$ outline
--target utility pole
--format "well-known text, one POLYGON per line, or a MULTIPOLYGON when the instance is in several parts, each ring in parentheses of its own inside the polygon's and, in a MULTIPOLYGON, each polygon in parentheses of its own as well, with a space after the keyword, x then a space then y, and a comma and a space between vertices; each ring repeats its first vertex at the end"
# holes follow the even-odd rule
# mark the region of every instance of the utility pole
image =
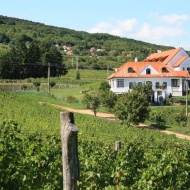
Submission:
POLYGON ((50 61, 48 64, 48 93, 50 93, 50 61))
POLYGON ((76 55, 76 70, 78 70, 78 55, 76 55))

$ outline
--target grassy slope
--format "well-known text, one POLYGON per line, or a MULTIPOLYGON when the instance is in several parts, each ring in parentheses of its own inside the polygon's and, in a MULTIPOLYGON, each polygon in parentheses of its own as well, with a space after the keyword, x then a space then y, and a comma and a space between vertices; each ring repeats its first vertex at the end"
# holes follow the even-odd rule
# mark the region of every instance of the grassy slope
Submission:
MULTIPOLYGON (((76 86, 72 88, 62 89, 53 88, 50 92, 52 97, 55 97, 52 99, 45 99, 46 101, 62 105, 69 107, 80 109, 85 109, 86 105, 82 104, 82 100, 84 93, 80 93, 83 91, 87 91, 91 89, 97 89, 102 81, 105 81, 106 79, 107 72, 105 71, 85 70, 80 70, 81 78, 79 81, 75 80, 75 70, 69 70, 68 74, 58 79, 57 78, 57 83, 68 83, 68 81, 74 81, 79 83, 83 81, 90 84, 80 85, 76 85, 76 86), (67 102, 67 97, 71 96, 75 98, 77 100, 72 103, 67 102)), ((27 95, 31 96, 35 99, 39 99, 37 100, 43 99, 44 96, 47 96, 47 89, 39 92, 35 90, 31 91, 24 91, 20 92, 20 95, 27 95)), ((168 130, 175 131, 181 133, 190 135, 190 131, 189 128, 185 127, 180 127, 176 125, 164 125, 166 126, 161 126, 161 128, 165 128, 168 130)), ((155 106, 151 108, 154 110, 162 110, 174 108, 179 111, 180 110, 184 108, 184 106, 176 106, 178 107, 170 106, 162 106, 164 107, 159 106, 157 107, 155 106)), ((107 112, 106 108, 100 107, 98 111, 105 112, 107 112)), ((146 123, 153 125, 155 124, 149 121, 146 123)), ((51 79, 54 80, 56 79, 51 79)))

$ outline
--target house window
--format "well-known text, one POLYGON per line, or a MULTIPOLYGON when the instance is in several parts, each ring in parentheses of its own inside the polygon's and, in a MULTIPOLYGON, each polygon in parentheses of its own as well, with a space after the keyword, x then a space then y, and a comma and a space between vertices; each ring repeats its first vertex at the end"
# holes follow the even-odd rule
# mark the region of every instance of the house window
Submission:
POLYGON ((159 82, 156 82, 155 85, 156 88, 159 88, 160 84, 159 82))
POLYGON ((133 73, 133 68, 129 67, 128 69, 128 73, 133 73))
POLYGON ((124 79, 117 79, 117 88, 123 88, 124 86, 124 79))
POLYGON ((133 85, 133 82, 129 82, 129 89, 132 89, 133 85))
POLYGON ((172 88, 173 87, 179 87, 179 79, 171 79, 172 88))
POLYGON ((167 71, 166 67, 163 67, 162 69, 162 73, 166 73, 167 71))
POLYGON ((167 82, 163 82, 163 88, 166 89, 167 89, 167 82))
POLYGON ((146 69, 146 74, 151 74, 151 69, 149 68, 146 69))
POLYGON ((162 91, 159 91, 157 92, 159 97, 160 96, 162 95, 162 91))
POLYGON ((142 82, 138 82, 138 85, 141 86, 142 86, 142 82))

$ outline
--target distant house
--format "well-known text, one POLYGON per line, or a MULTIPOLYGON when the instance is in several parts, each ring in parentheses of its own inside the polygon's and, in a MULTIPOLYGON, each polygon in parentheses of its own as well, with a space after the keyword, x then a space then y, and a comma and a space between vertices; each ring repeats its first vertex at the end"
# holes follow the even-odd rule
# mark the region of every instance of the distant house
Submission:
POLYGON ((152 86, 153 94, 151 97, 152 101, 156 102, 160 102, 166 98, 171 94, 173 96, 181 96, 185 94, 186 90, 186 79, 189 85, 190 60, 189 55, 185 52, 183 48, 178 48, 173 50, 163 51, 164 52, 159 51, 156 53, 152 54, 143 61, 141 62, 136 61, 132 62, 127 62, 123 64, 120 68, 116 69, 114 73, 108 77, 108 79, 111 89, 114 93, 119 94, 125 93, 132 89, 133 83, 141 84, 149 82, 152 86))

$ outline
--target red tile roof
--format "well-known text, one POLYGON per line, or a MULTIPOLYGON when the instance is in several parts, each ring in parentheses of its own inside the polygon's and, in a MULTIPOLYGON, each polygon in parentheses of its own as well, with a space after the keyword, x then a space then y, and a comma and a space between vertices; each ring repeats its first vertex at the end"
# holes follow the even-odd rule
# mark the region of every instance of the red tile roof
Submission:
POLYGON ((153 62, 151 61, 159 61, 159 59, 161 63, 162 62, 166 64, 179 52, 182 48, 178 48, 170 50, 157 53, 155 53, 151 54, 146 60, 143 61, 153 62))
MULTIPOLYGON (((162 52, 151 54, 147 59, 142 62, 127 62, 123 65, 114 73, 108 77, 108 79, 115 78, 129 78, 136 77, 141 78, 164 77, 185 77, 183 78, 189 77, 189 74, 187 70, 183 71, 175 71, 174 69, 167 65, 167 64, 181 49, 182 48, 179 48, 175 49, 162 52), (147 66, 149 66, 155 69, 158 73, 156 74, 141 74, 141 70, 142 72, 144 68, 145 70, 147 66), (133 69, 133 72, 131 73, 128 72, 129 67, 133 69), (166 71, 167 72, 162 71, 163 67, 166 71)), ((188 56, 182 56, 184 57, 180 58, 178 62, 176 62, 174 66, 176 67, 180 65, 188 56)))

